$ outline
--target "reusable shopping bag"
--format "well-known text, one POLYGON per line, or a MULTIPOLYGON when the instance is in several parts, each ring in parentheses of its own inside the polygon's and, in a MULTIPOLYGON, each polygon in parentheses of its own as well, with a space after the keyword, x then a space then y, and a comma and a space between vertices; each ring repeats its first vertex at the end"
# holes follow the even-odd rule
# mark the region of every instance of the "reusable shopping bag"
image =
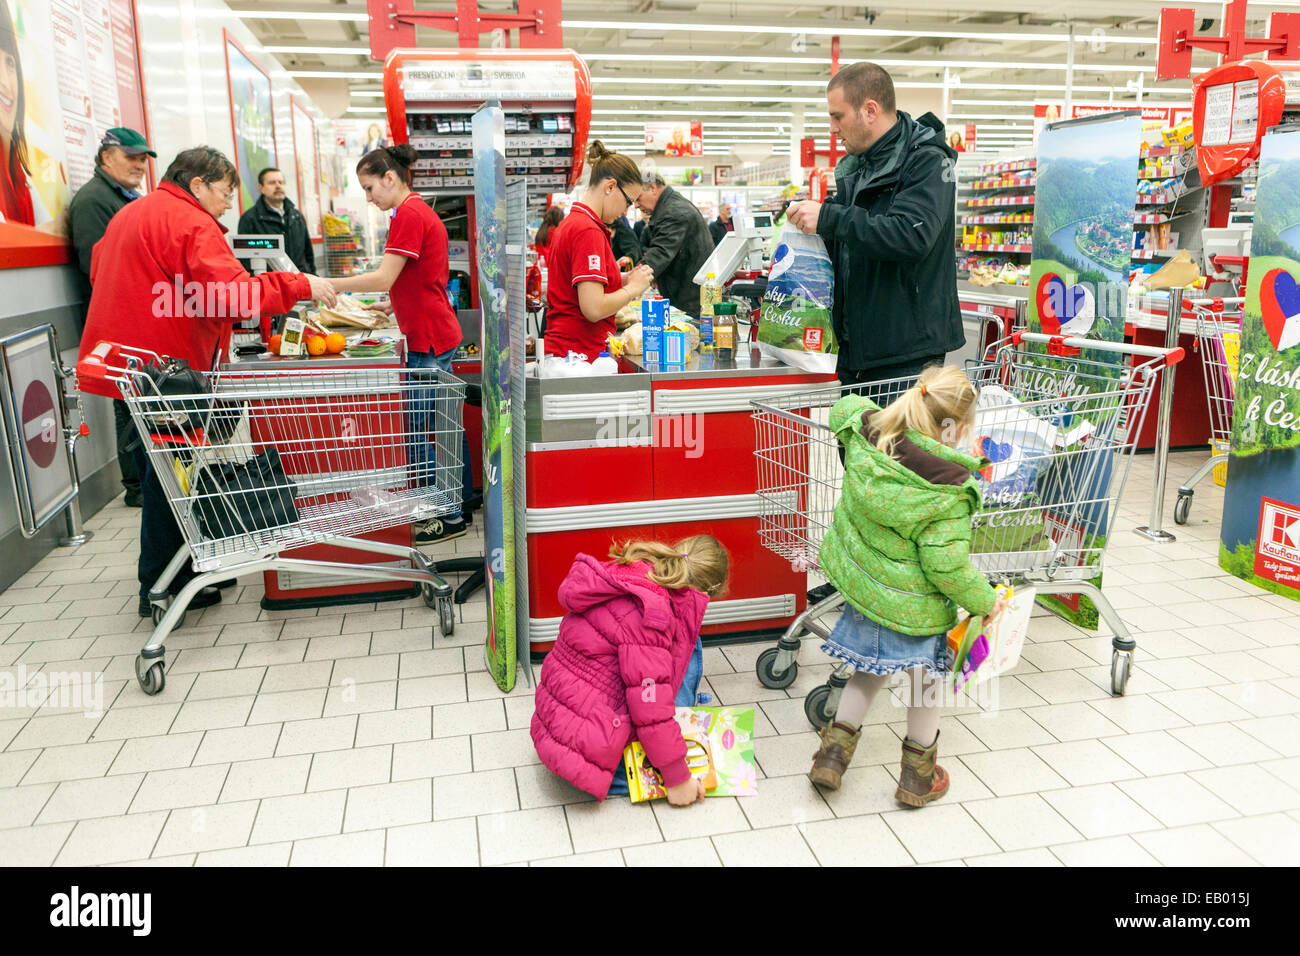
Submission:
POLYGON ((834 271, 826 246, 819 236, 805 234, 786 223, 774 247, 768 281, 762 302, 758 338, 760 349, 764 354, 797 368, 817 373, 834 373, 838 348, 832 325, 834 271))
POLYGON ((224 462, 202 465, 192 484, 195 514, 205 539, 215 540, 295 523, 300 518, 295 504, 296 487, 286 475, 277 448, 271 446, 244 462, 224 462))
POLYGON ((981 682, 1011 670, 1017 665, 1024 643, 1034 604, 1035 588, 1026 585, 1005 590, 1009 597, 1009 603, 997 620, 990 626, 981 618, 977 627, 972 617, 965 618, 950 632, 948 642, 952 657, 951 671, 954 690, 961 690, 964 686, 981 682))

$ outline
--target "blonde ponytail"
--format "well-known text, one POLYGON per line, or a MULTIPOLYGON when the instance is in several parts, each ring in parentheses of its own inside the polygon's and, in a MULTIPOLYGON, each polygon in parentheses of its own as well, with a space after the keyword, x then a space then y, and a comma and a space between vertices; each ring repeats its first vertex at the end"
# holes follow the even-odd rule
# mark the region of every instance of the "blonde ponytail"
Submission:
POLYGON ((923 370, 916 384, 904 392, 884 409, 871 416, 870 423, 874 444, 885 454, 893 456, 898 442, 909 429, 938 441, 951 444, 959 427, 973 423, 977 397, 977 392, 964 372, 958 367, 935 365, 923 370))
POLYGON ((609 556, 621 565, 629 565, 643 560, 653 565, 648 577, 665 588, 674 589, 690 587, 702 592, 711 598, 717 598, 724 590, 729 572, 729 559, 726 549, 714 538, 707 535, 698 535, 683 539, 671 546, 654 541, 631 541, 613 545, 609 556))

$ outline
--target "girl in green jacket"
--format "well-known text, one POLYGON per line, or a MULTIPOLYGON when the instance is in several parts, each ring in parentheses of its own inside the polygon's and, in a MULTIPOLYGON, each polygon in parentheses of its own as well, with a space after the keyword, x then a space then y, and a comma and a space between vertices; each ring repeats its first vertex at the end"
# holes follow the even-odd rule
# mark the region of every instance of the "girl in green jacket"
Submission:
POLYGON ((971 519, 981 500, 974 473, 987 462, 963 451, 971 442, 978 393, 960 368, 933 366, 923 370, 916 384, 883 410, 862 395, 846 395, 832 408, 829 425, 847 452, 842 493, 820 551, 821 567, 847 601, 842 615, 822 650, 856 669, 843 692, 834 721, 824 729, 809 778, 816 784, 837 790, 861 734, 861 724, 876 693, 899 671, 909 672, 911 694, 897 800, 917 808, 944 795, 948 787, 948 774, 936 762, 942 679, 948 670, 947 633, 956 624, 958 604, 977 616, 996 616, 1006 603, 970 563, 971 519))

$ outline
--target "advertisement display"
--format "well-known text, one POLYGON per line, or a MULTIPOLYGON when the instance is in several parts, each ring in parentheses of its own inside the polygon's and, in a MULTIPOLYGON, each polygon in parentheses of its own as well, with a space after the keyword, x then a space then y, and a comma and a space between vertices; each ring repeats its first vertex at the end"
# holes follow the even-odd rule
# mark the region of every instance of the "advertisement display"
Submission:
MULTIPOLYGON (((1073 103, 1067 118, 1064 102, 1040 102, 1034 106, 1034 139, 1036 143, 1045 125, 1065 119, 1077 119, 1132 110, 1134 107, 1111 104, 1073 103)), ((1142 120, 1159 122, 1167 128, 1172 128, 1192 118, 1193 110, 1188 106, 1141 106, 1142 120)))
POLYGON ((314 120, 309 112, 295 97, 290 96, 290 107, 298 190, 298 207, 305 219, 310 237, 321 237, 322 221, 318 145, 314 120))
POLYGON ((701 121, 683 121, 681 122, 662 122, 646 123, 644 129, 646 156, 687 157, 698 157, 703 155, 702 126, 701 121))
MULTIPOLYGON (((1047 125, 1039 142, 1028 318, 1029 331, 1123 342, 1143 117, 1133 110, 1047 125)), ((1099 504, 1082 512, 1083 525, 1052 514, 1051 501, 1045 500, 1048 533, 1065 547, 1067 539, 1098 557, 1106 544, 1100 536, 1109 525, 1104 503, 1112 469, 1108 461, 1088 470, 1098 488, 1061 490, 1077 498, 1096 498, 1099 504)), ((1046 597, 1040 599, 1076 623, 1093 628, 1098 622, 1096 607, 1084 596, 1046 597)), ((1096 375, 1112 367, 1115 380, 1122 376, 1121 354, 1083 349, 1079 358, 1096 375)), ((1086 408, 1088 397, 1067 380, 1060 381, 1062 418, 1074 415, 1073 396, 1086 408)), ((1059 360, 1043 374, 1058 374, 1059 360)), ((1092 583, 1100 586, 1100 568, 1092 583)), ((1111 455, 1108 447, 1097 453, 1111 455)))
POLYGON ((60 217, 73 193, 93 175, 94 155, 103 129, 123 125, 145 133, 143 100, 139 76, 133 0, 87 0, 81 4, 67 0, 0 0, 0 52, 13 57, 15 78, 23 90, 8 123, 0 116, 0 161, 7 163, 15 150, 27 156, 12 201, 0 200, 0 220, 41 227, 60 217))
POLYGON ((515 547, 511 402, 511 366, 506 237, 508 220, 505 174, 505 113, 495 103, 475 112, 472 122, 474 169, 476 246, 482 321, 483 506, 487 599, 486 662, 495 682, 505 692, 513 688, 516 677, 515 547))
POLYGON ((242 213, 256 202, 258 197, 257 174, 264 168, 278 166, 274 129, 272 86, 270 78, 243 50, 226 30, 225 39, 226 60, 230 100, 232 130, 235 147, 235 161, 240 181, 238 210, 242 213))
POLYGON ((1262 138, 1256 210, 1234 401, 1235 409, 1222 523, 1219 562, 1223 569, 1268 591, 1300 600, 1300 125, 1277 127, 1262 138))

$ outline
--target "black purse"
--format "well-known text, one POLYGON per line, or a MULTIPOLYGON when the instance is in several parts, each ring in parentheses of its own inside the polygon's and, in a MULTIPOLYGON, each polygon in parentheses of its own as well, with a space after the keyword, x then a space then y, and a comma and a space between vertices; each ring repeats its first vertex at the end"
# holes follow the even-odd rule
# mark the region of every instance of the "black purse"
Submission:
POLYGON ((295 504, 296 486, 286 475, 277 449, 272 445, 254 457, 239 463, 224 462, 204 465, 193 484, 194 510, 201 531, 206 539, 215 540, 292 524, 298 522, 299 514, 295 504))

